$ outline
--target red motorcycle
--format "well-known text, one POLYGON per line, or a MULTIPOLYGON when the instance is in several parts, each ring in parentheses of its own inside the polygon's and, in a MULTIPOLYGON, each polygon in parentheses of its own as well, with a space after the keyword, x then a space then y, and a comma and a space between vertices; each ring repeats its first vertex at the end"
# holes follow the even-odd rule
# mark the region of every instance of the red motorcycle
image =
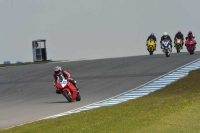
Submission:
POLYGON ((75 91, 74 92, 69 88, 74 88, 72 89, 76 90, 75 86, 70 82, 64 78, 65 77, 61 74, 62 75, 57 76, 57 81, 56 88, 60 90, 63 95, 69 102, 73 102, 74 100, 79 101, 81 100, 81 97, 79 92, 75 91))
POLYGON ((186 45, 186 47, 188 51, 190 54, 191 55, 193 55, 194 54, 195 46, 194 47, 195 43, 194 38, 188 38, 185 43, 186 45))

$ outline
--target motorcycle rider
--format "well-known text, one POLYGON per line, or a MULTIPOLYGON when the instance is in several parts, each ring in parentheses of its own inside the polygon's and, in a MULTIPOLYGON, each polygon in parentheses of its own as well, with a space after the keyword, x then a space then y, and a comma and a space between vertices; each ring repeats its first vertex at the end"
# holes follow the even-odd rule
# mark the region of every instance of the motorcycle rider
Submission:
MULTIPOLYGON (((196 36, 192 33, 191 29, 188 33, 186 39, 185 37, 186 41, 188 38, 193 38, 194 40, 195 37, 196 36)), ((196 49, 196 45, 197 43, 195 39, 194 42, 194 49, 196 49)), ((184 45, 187 47, 187 44, 184 45)))
MULTIPOLYGON (((80 91, 78 91, 79 89, 77 87, 76 81, 74 81, 71 77, 70 73, 69 73, 65 70, 61 70, 63 69, 59 66, 57 66, 54 68, 53 81, 53 85, 55 86, 57 82, 56 83, 57 79, 57 76, 61 75, 62 73, 64 77, 75 86, 77 93, 80 91)), ((56 93, 58 94, 62 94, 61 93, 59 89, 56 89, 56 93)))
MULTIPOLYGON (((148 37, 147 39, 146 46, 148 46, 148 41, 149 39, 153 39, 155 43, 155 49, 156 47, 156 42, 157 40, 154 34, 155 33, 151 33, 148 37)), ((147 49, 148 51, 148 48, 147 49)))
MULTIPOLYGON (((188 38, 193 38, 194 40, 195 37, 196 36, 192 33, 191 29, 188 33, 186 39, 185 37, 186 41, 188 38)), ((197 43, 196 44, 196 40, 193 41, 195 41, 195 47, 197 43)), ((186 44, 185 45, 186 47, 186 44)))
POLYGON ((181 39, 182 39, 182 44, 181 49, 183 49, 184 41, 184 36, 181 32, 180 30, 175 34, 174 41, 174 48, 175 46, 176 41, 175 43, 176 39, 176 38, 181 39))
POLYGON ((162 36, 160 41, 161 49, 163 49, 162 44, 162 42, 165 38, 166 39, 170 40, 171 51, 172 53, 172 41, 171 37, 166 33, 168 32, 164 32, 164 35, 162 36))

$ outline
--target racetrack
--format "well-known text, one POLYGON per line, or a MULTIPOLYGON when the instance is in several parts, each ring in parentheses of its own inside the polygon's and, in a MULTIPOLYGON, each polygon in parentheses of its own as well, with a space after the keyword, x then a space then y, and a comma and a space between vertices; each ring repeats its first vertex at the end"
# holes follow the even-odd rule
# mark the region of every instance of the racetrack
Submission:
POLYGON ((188 52, 183 53, 173 53, 168 59, 164 54, 160 54, 151 56, 148 55, 119 58, 104 59, 83 61, 64 62, 60 63, 39 64, 23 66, 17 66, 4 68, 0 68, 0 81, 1 85, 0 92, 0 129, 6 128, 41 119, 48 116, 53 115, 77 108, 89 104, 103 100, 114 96, 139 86, 170 71, 199 58, 200 56, 200 52, 195 52, 195 54, 190 56, 188 52), (66 99, 61 95, 56 94, 54 86, 52 84, 53 69, 56 65, 60 65, 64 69, 71 73, 72 77, 76 80, 80 89, 82 100, 79 102, 68 103, 66 99))

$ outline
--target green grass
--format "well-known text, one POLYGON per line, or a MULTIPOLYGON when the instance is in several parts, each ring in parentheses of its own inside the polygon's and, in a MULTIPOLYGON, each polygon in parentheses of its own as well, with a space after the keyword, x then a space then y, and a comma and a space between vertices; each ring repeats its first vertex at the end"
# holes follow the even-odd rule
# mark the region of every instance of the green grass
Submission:
MULTIPOLYGON (((15 66, 20 66, 24 65, 37 64, 42 64, 50 62, 48 61, 39 61, 41 62, 37 61, 39 62, 24 62, 19 64, 15 63, 7 64, 0 64, 0 67, 15 66)), ((52 62, 53 62, 53 61, 52 60, 52 62)))
POLYGON ((10 129, 0 131, 2 133, 64 133, 62 132, 71 133, 136 133, 196 133, 200 132, 200 70, 190 71, 189 75, 173 83, 162 89, 156 91, 148 95, 132 100, 118 104, 114 106, 108 107, 102 107, 78 113, 60 117, 55 119, 51 119, 43 120, 27 124, 22 126, 18 126, 10 129))

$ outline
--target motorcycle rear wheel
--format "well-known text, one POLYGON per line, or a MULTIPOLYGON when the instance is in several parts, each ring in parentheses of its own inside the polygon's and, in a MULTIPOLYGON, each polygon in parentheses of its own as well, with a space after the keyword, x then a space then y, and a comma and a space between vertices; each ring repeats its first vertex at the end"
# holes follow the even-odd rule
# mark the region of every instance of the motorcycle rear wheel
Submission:
POLYGON ((78 93, 76 99, 76 101, 80 101, 81 99, 80 93, 78 93))

